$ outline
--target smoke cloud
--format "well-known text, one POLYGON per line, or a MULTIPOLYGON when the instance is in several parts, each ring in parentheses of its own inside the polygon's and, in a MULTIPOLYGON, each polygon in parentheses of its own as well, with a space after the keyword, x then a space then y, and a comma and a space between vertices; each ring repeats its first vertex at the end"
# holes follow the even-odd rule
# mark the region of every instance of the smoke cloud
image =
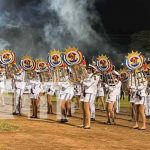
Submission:
POLYGON ((0 49, 9 48, 13 50, 19 56, 26 54, 31 55, 35 57, 42 57, 46 58, 48 51, 55 48, 63 50, 66 46, 75 46, 82 50, 86 56, 93 57, 90 55, 95 55, 100 54, 104 50, 111 49, 106 39, 107 36, 103 27, 101 19, 94 6, 96 0, 24 0, 26 1, 18 0, 0 0, 0 49), (94 28, 98 25, 98 29, 94 28))
POLYGON ((0 38, 0 51, 1 51, 6 48, 10 46, 10 44, 6 41, 5 40, 0 38))
POLYGON ((111 48, 110 47, 106 40, 106 34, 102 25, 101 20, 96 11, 94 5, 95 0, 91 1, 91 0, 61 0, 54 0, 56 1, 51 0, 47 0, 47 4, 49 12, 54 13, 57 17, 57 28, 56 26, 51 24, 47 24, 45 27, 45 37, 48 42, 52 41, 51 37, 52 38, 55 39, 54 43, 51 43, 54 48, 56 43, 57 44, 59 49, 60 48, 64 48, 67 46, 74 46, 78 47, 83 51, 86 56, 86 57, 90 57, 92 55, 96 55, 103 51, 103 50, 107 50, 111 48), (94 25, 98 25, 99 27, 99 32, 94 29, 94 25), (52 32, 56 27, 57 31, 57 32, 52 33, 52 32))

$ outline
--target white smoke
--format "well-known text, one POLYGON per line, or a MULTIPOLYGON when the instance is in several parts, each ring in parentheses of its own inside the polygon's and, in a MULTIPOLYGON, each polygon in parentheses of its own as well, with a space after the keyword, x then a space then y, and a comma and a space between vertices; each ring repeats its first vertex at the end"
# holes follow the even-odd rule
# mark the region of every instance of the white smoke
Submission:
MULTIPOLYGON (((0 10, 0 15, 1 13, 0 18, 0 27, 11 28, 19 28, 21 25, 21 21, 22 20, 18 21, 14 18, 12 20, 11 15, 8 11, 3 11, 2 13, 0 10)), ((19 15, 18 16, 19 18, 19 15)))
MULTIPOLYGON (((57 16, 59 21, 58 22, 55 26, 52 26, 51 22, 51 20, 49 24, 46 24, 44 28, 45 36, 46 41, 50 43, 53 48, 56 48, 57 46, 61 48, 65 47, 64 42, 65 44, 67 40, 67 44, 75 45, 79 46, 88 45, 96 45, 96 44, 100 45, 100 44, 104 45, 105 48, 107 44, 105 45, 105 42, 104 38, 95 31, 92 27, 92 23, 96 21, 102 22, 101 21, 99 15, 98 17, 94 8, 94 0, 45 0, 47 1, 46 5, 51 13, 56 13, 57 16), (90 8, 92 11, 87 10, 90 8), (65 37, 67 39, 62 39, 65 37), (65 36, 63 35, 66 34, 65 36)), ((102 25, 101 23, 101 28, 103 28, 102 25)))
POLYGON ((4 50, 5 49, 10 46, 10 43, 9 42, 4 40, 5 39, 0 38, 0 51, 4 50))
MULTIPOLYGON (((108 49, 109 45, 105 38, 105 34, 100 17, 96 11, 94 7, 95 0, 42 0, 28 0, 24 1, 20 0, 0 0, 0 37, 7 43, 6 46, 14 51, 18 56, 26 54, 31 55, 34 57, 47 57, 48 51, 51 49, 57 48, 62 50, 66 47, 71 46, 75 46, 81 49, 88 56, 99 53, 104 49, 108 49), (98 27, 99 32, 97 33, 93 26, 96 24, 98 27)), ((3 49, 4 45, 0 48, 3 49)))
POLYGON ((2 15, 0 15, 0 25, 2 28, 5 24, 5 17, 2 15))

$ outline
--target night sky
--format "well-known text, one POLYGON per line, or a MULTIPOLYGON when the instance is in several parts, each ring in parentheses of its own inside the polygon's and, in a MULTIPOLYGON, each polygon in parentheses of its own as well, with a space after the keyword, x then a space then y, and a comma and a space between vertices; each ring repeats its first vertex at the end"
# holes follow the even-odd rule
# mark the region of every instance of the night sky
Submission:
POLYGON ((102 20, 105 30, 108 34, 109 37, 114 45, 119 47, 120 48, 124 49, 123 50, 127 49, 129 44, 130 44, 130 36, 135 33, 138 32, 146 30, 150 30, 150 11, 149 7, 150 5, 150 1, 146 0, 106 0, 100 1, 102 0, 97 0, 95 4, 96 7, 98 11, 101 16, 102 20))
POLYGON ((138 32, 142 30, 149 30, 150 28, 150 8, 149 10, 150 2, 147 0, 108 0, 100 1, 102 0, 97 0, 96 3, 97 10, 98 10, 101 15, 103 23, 104 26, 107 32, 113 34, 131 34, 135 32, 138 32))

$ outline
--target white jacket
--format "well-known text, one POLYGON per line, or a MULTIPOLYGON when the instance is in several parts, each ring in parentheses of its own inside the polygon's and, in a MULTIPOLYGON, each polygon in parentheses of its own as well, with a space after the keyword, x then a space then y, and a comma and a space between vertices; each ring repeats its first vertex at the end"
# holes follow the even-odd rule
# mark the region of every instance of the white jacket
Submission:
POLYGON ((22 72, 22 73, 17 75, 17 73, 14 78, 15 84, 15 88, 24 90, 25 88, 24 76, 24 72, 22 72))
POLYGON ((0 88, 4 89, 5 85, 6 76, 3 74, 1 74, 0 77, 0 88))
POLYGON ((70 81, 69 82, 69 78, 67 75, 64 80, 64 82, 59 82, 58 84, 60 87, 60 94, 67 94, 65 93, 70 94, 70 92, 73 90, 69 90, 72 88, 72 85, 70 81))
POLYGON ((102 85, 102 81, 100 79, 97 86, 97 95, 100 96, 104 96, 104 89, 102 85))
POLYGON ((85 93, 96 94, 97 92, 97 85, 99 80, 97 79, 100 79, 96 77, 96 80, 95 78, 94 80, 95 76, 94 78, 93 74, 89 74, 88 78, 85 79, 82 83, 84 87, 85 91, 85 93))
POLYGON ((137 86, 137 91, 140 96, 147 96, 146 92, 147 86, 147 80, 145 85, 141 84, 142 85, 137 86))
POLYGON ((32 80, 30 81, 31 87, 31 89, 33 93, 30 94, 34 94, 39 95, 39 94, 41 91, 41 84, 40 80, 32 80))
POLYGON ((94 82, 95 80, 93 87, 94 91, 93 95, 94 93, 96 96, 98 89, 98 85, 100 78, 100 76, 95 75, 94 78, 94 82))
POLYGON ((55 92, 55 83, 53 82, 47 82, 46 84, 45 82, 44 90, 49 93, 49 91, 54 92, 55 92))
POLYGON ((108 96, 106 101, 108 102, 109 101, 116 101, 116 87, 114 86, 110 86, 107 84, 105 84, 105 87, 108 91, 108 96))

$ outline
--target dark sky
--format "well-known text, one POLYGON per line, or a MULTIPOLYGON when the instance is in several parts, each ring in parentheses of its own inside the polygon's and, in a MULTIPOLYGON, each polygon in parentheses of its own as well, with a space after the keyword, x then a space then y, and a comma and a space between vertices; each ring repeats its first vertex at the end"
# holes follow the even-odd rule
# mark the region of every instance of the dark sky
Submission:
MULTIPOLYGON (((143 30, 149 30, 150 28, 150 1, 148 0, 95 0, 95 6, 100 15, 102 19, 102 22, 107 33, 114 34, 130 34, 143 30)), ((32 5, 41 5, 39 4, 43 1, 41 0, 9 0, 10 4, 14 2, 12 1, 17 1, 16 6, 17 9, 22 9, 25 5, 29 3, 32 5)), ((35 13, 37 12, 32 12, 35 13)))
POLYGON ((150 8, 149 10, 150 5, 150 1, 148 0, 106 0, 100 1, 102 0, 97 0, 96 3, 97 10, 100 12, 102 18, 103 24, 105 28, 108 33, 117 34, 130 34, 143 30, 149 30, 150 28, 150 8))
POLYGON ((108 34, 109 39, 111 40, 112 46, 119 48, 117 49, 122 49, 122 51, 126 52, 126 48, 127 50, 131 41, 131 38, 130 38, 133 33, 139 32, 145 30, 150 30, 150 11, 149 7, 150 5, 150 1, 148 0, 96 0, 96 4, 95 5, 101 17, 105 30, 108 34))

